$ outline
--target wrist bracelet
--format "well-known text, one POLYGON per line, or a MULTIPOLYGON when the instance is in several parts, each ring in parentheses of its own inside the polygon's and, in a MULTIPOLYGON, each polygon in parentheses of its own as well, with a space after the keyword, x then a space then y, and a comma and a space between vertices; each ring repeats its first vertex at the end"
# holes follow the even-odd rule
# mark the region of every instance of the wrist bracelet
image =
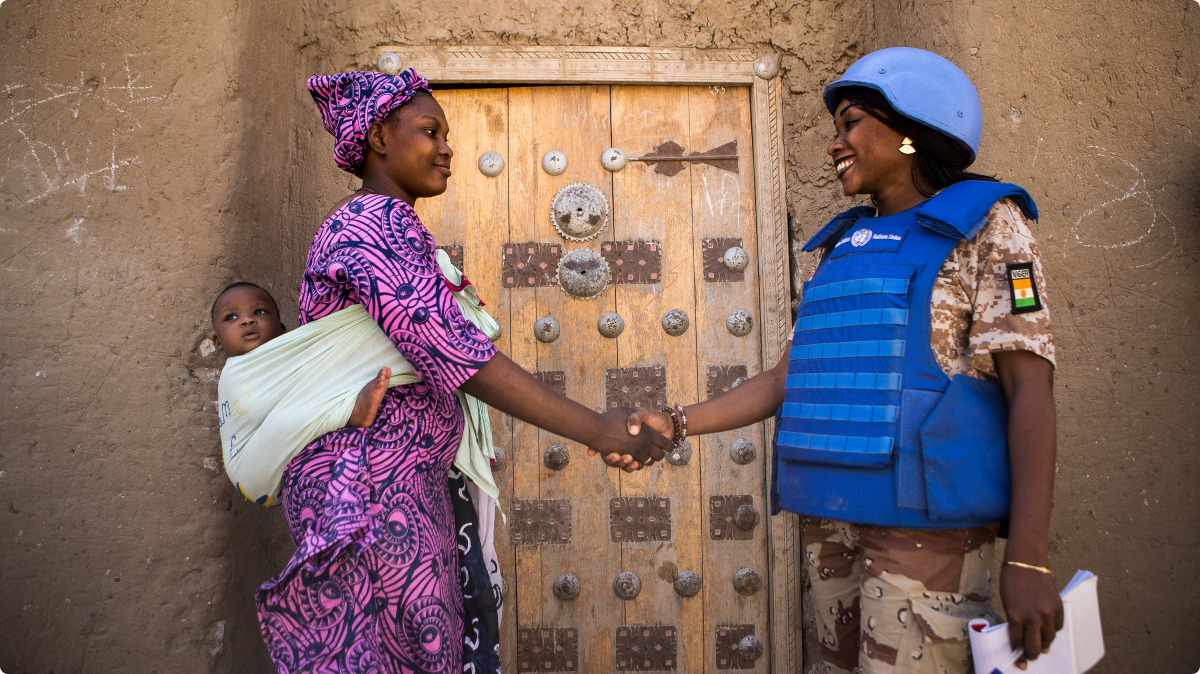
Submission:
POLYGON ((680 423, 675 409, 669 406, 664 406, 661 411, 669 415, 672 421, 673 429, 673 434, 671 439, 674 447, 679 448, 680 423))
POLYGON ((678 404, 675 408, 678 414, 680 427, 678 436, 677 445, 685 440, 687 436, 687 417, 682 406, 678 404))
POLYGON ((1052 573, 1049 569, 1045 567, 1027 564, 1015 561, 1005 561, 1005 564, 1016 567, 1040 572, 1047 575, 1052 575, 1052 573))

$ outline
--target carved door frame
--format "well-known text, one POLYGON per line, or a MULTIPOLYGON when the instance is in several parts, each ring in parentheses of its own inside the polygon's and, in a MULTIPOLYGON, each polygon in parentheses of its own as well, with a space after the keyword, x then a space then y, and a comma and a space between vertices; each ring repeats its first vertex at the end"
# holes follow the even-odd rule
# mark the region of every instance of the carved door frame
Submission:
MULTIPOLYGON (((446 47, 383 45, 373 49, 376 57, 394 53, 405 68, 412 67, 434 84, 525 85, 583 84, 747 86, 750 90, 759 275, 763 372, 778 362, 791 329, 791 311, 782 129, 782 90, 777 56, 771 52, 758 57, 750 50, 711 50, 623 47, 446 47)), ((798 517, 786 512, 769 520, 768 537, 771 671, 783 674, 800 671, 802 661, 801 566, 798 517)), ((771 465, 773 448, 767 441, 763 457, 771 465)), ((764 422, 767 438, 773 437, 773 419, 764 422)), ((764 492, 769 498, 769 484, 763 484, 764 492)))

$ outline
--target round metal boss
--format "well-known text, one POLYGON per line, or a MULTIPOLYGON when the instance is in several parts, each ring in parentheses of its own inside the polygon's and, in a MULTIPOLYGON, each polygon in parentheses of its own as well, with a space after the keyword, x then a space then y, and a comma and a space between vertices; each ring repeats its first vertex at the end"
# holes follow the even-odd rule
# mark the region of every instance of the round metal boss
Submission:
POLYGON ((615 312, 606 312, 600 316, 597 322, 597 330, 603 336, 610 339, 615 338, 621 334, 625 327, 625 323, 622 317, 615 312))
POLYGON ((492 472, 499 472, 504 470, 508 461, 507 456, 503 449, 498 446, 493 446, 494 458, 494 462, 491 466, 492 472))
POLYGON ((759 521, 759 513, 752 505, 746 504, 739 507, 734 513, 733 520, 735 526, 744 531, 749 531, 753 529, 759 521))
POLYGON ((741 640, 738 645, 738 650, 739 656, 743 659, 751 661, 757 660, 763 653, 763 644, 755 635, 748 635, 741 640))
POLYGON ((552 317, 547 316, 536 320, 534 327, 535 336, 541 343, 551 343, 560 337, 560 327, 558 322, 552 317))
POLYGON ((754 61, 753 70, 756 76, 762 79, 767 80, 774 78, 779 73, 780 67, 780 61, 778 55, 773 53, 768 53, 760 56, 754 61))
POLYGON ((662 326, 665 332, 671 336, 679 336, 685 333, 689 326, 689 319, 687 315, 683 310, 677 309, 672 309, 664 313, 662 320, 662 326))
POLYGON ((558 445, 552 445, 544 451, 544 463, 547 468, 557 471, 563 469, 569 464, 570 458, 569 452, 564 446, 558 445))
POLYGON ((490 151, 482 154, 479 158, 478 163, 478 167, 481 173, 488 177, 494 177, 498 175, 503 171, 505 162, 502 156, 498 152, 490 151))
POLYGON ((609 220, 609 204, 604 194, 593 186, 583 183, 573 183, 562 188, 555 196, 551 205, 550 214, 552 222, 560 234, 566 239, 580 242, 589 240, 599 235, 609 220))
POLYGON ((685 465, 689 462, 692 454, 692 449, 688 441, 685 439, 680 442, 679 446, 666 453, 666 460, 672 465, 678 466, 685 465))
POLYGON ((759 573, 755 570, 751 568, 742 568, 736 572, 733 581, 734 589, 740 594, 744 596, 750 596, 755 594, 762 588, 762 579, 759 573))
POLYGON ((609 264, 596 251, 584 248, 570 251, 560 259, 557 269, 560 288, 574 299, 591 300, 599 296, 607 286, 610 276, 609 264))
POLYGON ((561 175, 566 170, 568 163, 566 155, 560 151, 555 150, 551 150, 544 155, 542 159, 542 166, 545 172, 550 175, 555 176, 561 175))
POLYGON ((740 247, 735 246, 728 248, 722 258, 722 262, 727 269, 736 273, 744 271, 748 264, 749 260, 748 255, 744 249, 740 247))
POLYGON ((579 595, 581 587, 579 579, 574 574, 561 574, 553 583, 553 593, 559 600, 566 601, 573 600, 579 595))
POLYGON ((378 57, 376 63, 377 70, 386 74, 393 75, 399 74, 403 68, 403 63, 399 55, 394 52, 383 52, 378 57))
POLYGON ((728 315, 726 323, 726 327, 731 334, 738 337, 744 336, 750 333, 753 327, 753 320, 751 315, 745 310, 735 310, 728 315))
POLYGON ((602 166, 607 170, 611 172, 617 172, 623 169, 626 165, 628 160, 626 155, 620 148, 614 147, 610 147, 602 152, 601 157, 602 166))
POLYGON ((679 572, 674 579, 673 585, 676 592, 683 597, 692 597, 700 592, 702 585, 702 579, 698 574, 690 570, 685 570, 679 572))
POLYGON ((637 597, 642 587, 640 579, 636 574, 627 571, 621 573, 614 579, 613 586, 614 593, 620 598, 627 600, 631 600, 637 597))
POLYGON ((756 455, 756 449, 754 444, 750 440, 743 438, 739 438, 730 445, 729 452, 731 457, 734 462, 740 465, 745 465, 755 460, 756 455))

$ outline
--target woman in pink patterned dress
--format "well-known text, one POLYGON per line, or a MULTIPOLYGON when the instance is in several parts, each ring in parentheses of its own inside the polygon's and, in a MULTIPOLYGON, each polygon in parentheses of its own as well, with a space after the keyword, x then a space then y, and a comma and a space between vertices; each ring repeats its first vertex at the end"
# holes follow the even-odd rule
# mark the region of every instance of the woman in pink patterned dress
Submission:
POLYGON ((645 466, 658 458, 670 443, 657 434, 627 435, 623 412, 600 415, 549 390, 496 350, 484 334, 461 314, 435 260, 435 242, 412 209, 416 200, 445 192, 453 153, 446 141, 449 125, 426 80, 410 70, 396 76, 360 71, 310 79, 308 85, 327 130, 336 138, 335 159, 341 168, 363 178, 363 187, 337 204, 316 233, 308 258, 299 299, 301 325, 357 303, 364 306, 422 378, 422 383, 389 389, 373 426, 363 429, 345 428, 317 439, 290 463, 283 481, 283 507, 297 551, 281 574, 262 586, 256 596, 263 635, 279 672, 483 672, 497 670, 496 648, 464 622, 464 603, 453 507, 447 477, 463 430, 463 413, 453 392, 456 387, 511 415, 599 450, 629 455, 645 466))

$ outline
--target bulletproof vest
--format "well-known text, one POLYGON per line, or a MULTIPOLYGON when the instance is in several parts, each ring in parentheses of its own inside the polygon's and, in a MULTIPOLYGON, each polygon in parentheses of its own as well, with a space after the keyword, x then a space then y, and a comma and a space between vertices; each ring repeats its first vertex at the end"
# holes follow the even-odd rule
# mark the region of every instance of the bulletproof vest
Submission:
POLYGON ((960 241, 972 239, 985 223, 988 210, 1001 198, 1012 198, 1030 218, 1036 218, 1036 207, 1027 192, 1016 185, 968 180, 950 186, 912 210, 877 218, 873 208, 857 207, 838 215, 805 245, 804 250, 826 249, 812 280, 804 285, 791 348, 784 405, 779 411, 774 454, 773 496, 775 507, 806 515, 872 525, 930 529, 983 526, 1008 518, 1010 481, 1006 436, 1007 406, 999 383, 961 375, 950 378, 936 362, 931 345, 931 293, 942 263, 960 241))

